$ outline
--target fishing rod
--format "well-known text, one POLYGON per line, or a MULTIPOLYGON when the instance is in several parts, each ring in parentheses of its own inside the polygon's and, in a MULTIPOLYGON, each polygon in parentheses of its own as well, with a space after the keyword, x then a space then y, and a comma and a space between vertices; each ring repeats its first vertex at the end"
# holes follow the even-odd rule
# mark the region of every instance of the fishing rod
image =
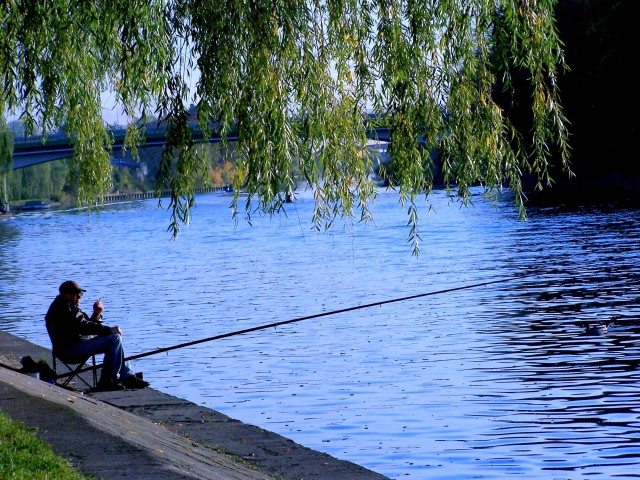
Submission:
MULTIPOLYGON (((363 305, 336 310, 267 324, 231 332, 161 348, 155 350, 126 357, 125 361, 133 360, 195 345, 221 339, 265 329, 312 319, 378 306, 430 296, 495 284, 507 282, 513 280, 535 276, 538 274, 529 274, 496 280, 467 285, 440 290, 371 303, 363 305)), ((85 372, 100 368, 102 364, 84 368, 77 371, 76 374, 85 372)), ((63 378, 71 375, 71 373, 58 375, 57 378, 63 378)))

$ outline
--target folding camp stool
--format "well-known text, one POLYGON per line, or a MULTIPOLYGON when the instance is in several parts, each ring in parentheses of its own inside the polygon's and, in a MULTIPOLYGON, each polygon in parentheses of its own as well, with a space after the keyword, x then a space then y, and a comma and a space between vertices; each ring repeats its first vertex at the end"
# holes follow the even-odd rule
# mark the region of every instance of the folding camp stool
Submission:
POLYGON ((82 357, 61 357, 52 352, 53 364, 53 368, 56 372, 57 376, 61 374, 57 371, 57 360, 69 370, 68 376, 64 377, 64 381, 60 382, 62 386, 66 386, 75 378, 77 378, 90 388, 95 388, 97 384, 97 372, 95 355, 89 355, 82 357), (93 385, 90 384, 85 380, 80 372, 87 364, 91 360, 93 366, 92 375, 93 385))

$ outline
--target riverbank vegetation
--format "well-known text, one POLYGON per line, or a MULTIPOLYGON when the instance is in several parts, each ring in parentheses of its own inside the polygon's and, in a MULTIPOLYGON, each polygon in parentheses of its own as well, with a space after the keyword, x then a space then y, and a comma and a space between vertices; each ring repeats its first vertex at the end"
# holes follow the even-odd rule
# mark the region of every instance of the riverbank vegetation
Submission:
MULTIPOLYGON (((23 203, 28 200, 42 200, 75 205, 78 179, 71 171, 72 163, 71 158, 38 164, 13 171, 7 178, 6 203, 13 205, 23 203)), ((108 193, 154 192, 156 187, 156 179, 162 156, 162 147, 139 148, 137 159, 117 159, 111 173, 111 187, 108 193)), ((235 166, 233 160, 223 157, 215 145, 202 145, 202 156, 207 164, 201 175, 195 179, 194 188, 229 186, 233 181, 235 166)), ((97 196, 95 202, 100 201, 97 196)))
POLYGON ((32 431, 21 423, 12 420, 0 412, 0 478, 7 479, 18 479, 41 480, 55 479, 82 480, 89 480, 93 477, 85 476, 78 472, 65 460, 55 454, 47 444, 38 439, 32 431))

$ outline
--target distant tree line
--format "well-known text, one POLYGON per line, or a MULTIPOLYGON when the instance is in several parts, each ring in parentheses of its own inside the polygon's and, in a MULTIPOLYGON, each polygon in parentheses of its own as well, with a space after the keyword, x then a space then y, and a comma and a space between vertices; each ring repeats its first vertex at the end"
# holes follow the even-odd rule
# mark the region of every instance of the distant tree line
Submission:
MULTIPOLYGON (((15 170, 7 177, 7 183, 5 203, 18 202, 29 200, 47 200, 66 203, 74 203, 77 189, 77 177, 73 174, 71 159, 62 159, 15 170)), ((139 160, 128 159, 125 166, 118 166, 118 157, 114 156, 115 164, 112 170, 112 184, 111 193, 148 192, 154 191, 156 187, 156 179, 162 158, 162 147, 150 147, 138 149, 139 160)), ((213 144, 197 147, 206 149, 205 157, 207 165, 196 184, 196 188, 228 185, 232 183, 235 165, 220 154, 220 146, 213 144)))

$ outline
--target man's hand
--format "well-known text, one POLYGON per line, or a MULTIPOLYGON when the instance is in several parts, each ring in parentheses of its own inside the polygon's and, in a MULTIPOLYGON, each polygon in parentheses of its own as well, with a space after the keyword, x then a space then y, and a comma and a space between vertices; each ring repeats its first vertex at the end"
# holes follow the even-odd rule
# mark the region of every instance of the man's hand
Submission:
POLYGON ((100 318, 100 316, 104 310, 104 307, 101 301, 101 299, 98 299, 93 305, 93 317, 96 318, 100 318))
POLYGON ((121 335, 122 335, 122 331, 119 326, 115 326, 110 328, 112 333, 117 333, 121 335))

